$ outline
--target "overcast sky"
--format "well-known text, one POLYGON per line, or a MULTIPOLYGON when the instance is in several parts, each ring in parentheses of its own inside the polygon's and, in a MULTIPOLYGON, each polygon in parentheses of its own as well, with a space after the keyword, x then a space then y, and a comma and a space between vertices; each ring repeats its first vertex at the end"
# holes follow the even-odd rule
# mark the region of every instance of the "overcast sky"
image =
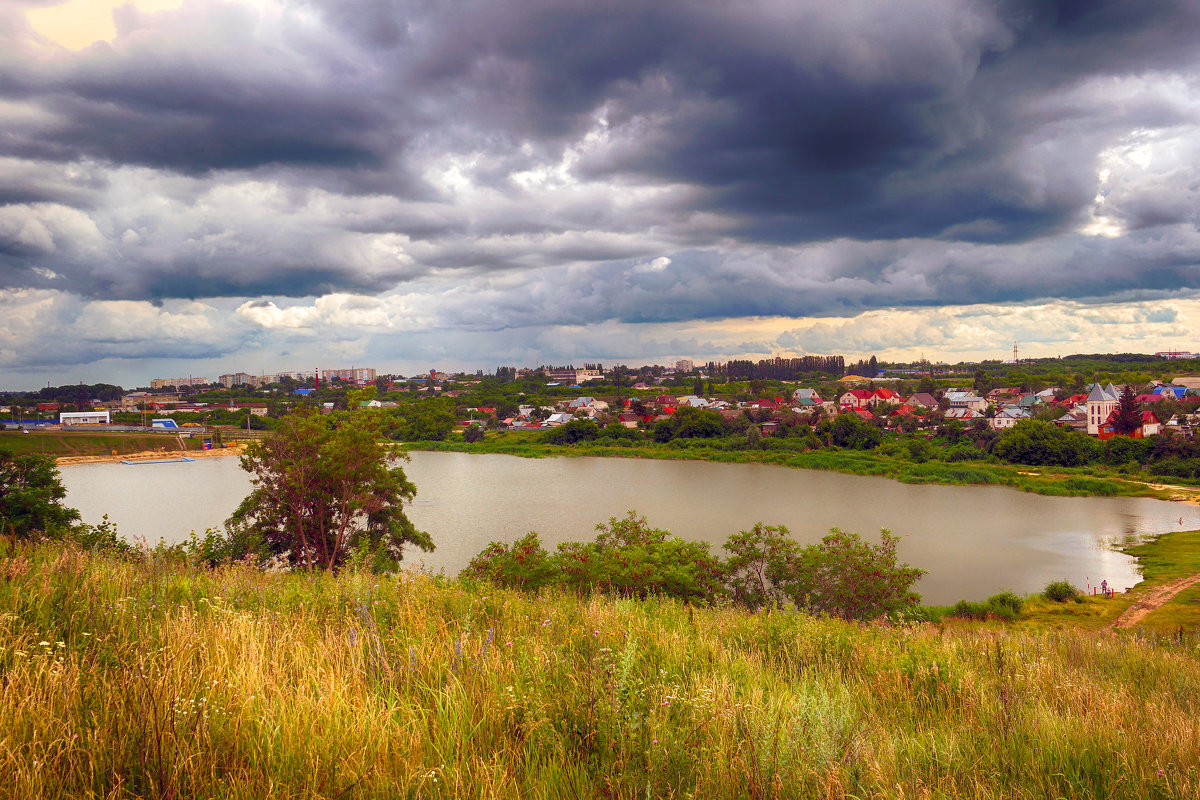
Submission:
POLYGON ((0 0, 0 389, 101 379, 133 387, 158 377, 363 366, 394 372, 594 361, 640 363, 815 353, 948 360, 1009 357, 1015 340, 1026 355, 1198 348, 1200 328, 1200 3, 1151 0, 896 0, 411 0, 144 0, 0 0))

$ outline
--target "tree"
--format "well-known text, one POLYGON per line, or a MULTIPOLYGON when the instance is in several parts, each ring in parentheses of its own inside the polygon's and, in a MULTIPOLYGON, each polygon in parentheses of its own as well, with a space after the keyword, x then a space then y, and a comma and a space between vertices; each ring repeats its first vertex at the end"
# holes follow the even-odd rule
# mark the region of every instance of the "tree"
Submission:
POLYGON ((588 441, 598 438, 600 434, 600 428, 593 422, 585 418, 577 418, 552 429, 541 436, 541 441, 546 444, 567 445, 574 444, 581 441, 588 441))
POLYGON ((726 579, 733 601, 754 610, 767 606, 773 607, 783 605, 790 597, 785 587, 792 580, 794 567, 801 550, 800 545, 791 538, 786 526, 769 526, 759 522, 749 531, 742 531, 730 537, 723 548, 731 554, 725 563, 726 579))
POLYGON ((61 504, 67 492, 62 485, 53 459, 39 454, 19 455, 8 447, 0 446, 0 533, 7 533, 21 539, 30 538, 55 526, 68 525, 80 519, 79 511, 61 504))
POLYGON ((896 547, 899 539, 886 530, 881 531, 881 542, 877 546, 864 541, 857 535, 833 528, 820 544, 801 546, 790 538, 787 527, 757 524, 752 529, 731 536, 723 547, 731 554, 725 565, 727 583, 734 601, 752 609, 792 602, 797 608, 857 620, 868 620, 914 607, 921 600, 911 587, 925 572, 896 561, 896 547))
POLYGON ((832 420, 825 420, 820 423, 821 433, 828 435, 830 443, 840 448, 865 450, 872 449, 882 443, 883 437, 882 433, 878 427, 870 422, 860 418, 855 413, 842 413, 832 420))
POLYGON ((464 575, 488 581, 497 586, 528 591, 536 591, 553 582, 557 576, 557 569, 550 554, 542 547, 538 533, 532 531, 510 545, 494 540, 480 553, 472 559, 463 571, 464 575))
POLYGON ((1142 414, 1140 406, 1131 387, 1127 384, 1123 389, 1113 416, 1113 432, 1119 435, 1129 436, 1141 428, 1142 424, 1141 418, 1142 414))
POLYGON ((724 433, 723 420, 720 414, 711 410, 685 406, 676 410, 671 420, 676 438, 710 438, 720 436, 724 433))
POLYGON ((400 410, 401 422, 395 438, 404 441, 443 441, 454 426, 453 401, 448 398, 429 398, 411 403, 400 410))
POLYGON ((912 590, 912 586, 926 571, 896 561, 898 537, 882 529, 880 544, 874 545, 862 540, 858 535, 833 528, 820 544, 807 547, 802 550, 795 569, 795 580, 786 587, 798 607, 806 607, 812 612, 829 614, 851 620, 868 620, 905 610, 918 604, 921 597, 912 590))
POLYGON ((463 433, 464 441, 469 444, 477 443, 485 438, 485 432, 482 426, 473 424, 467 426, 463 433))
POLYGON ((624 518, 610 517, 609 522, 596 525, 598 533, 594 541, 589 543, 570 542, 561 543, 554 558, 563 584, 580 592, 589 592, 595 589, 628 597, 644 598, 651 595, 661 595, 683 600, 711 602, 723 592, 722 568, 718 559, 710 554, 707 543, 688 541, 672 536, 669 531, 650 528, 646 520, 631 509, 624 518))
POLYGON ((1079 466, 1091 462, 1101 449, 1099 444, 1086 436, 1059 428, 1052 423, 1042 420, 1029 419, 1020 421, 1000 435, 992 449, 994 455, 1008 462, 1040 466, 1079 466))
POLYGON ((307 408, 283 418, 275 436, 250 444, 240 463, 252 476, 252 490, 229 519, 234 526, 244 526, 262 536, 273 554, 285 554, 293 565, 331 570, 341 566, 356 548, 367 548, 397 563, 402 559, 404 544, 414 544, 427 552, 435 549, 428 534, 416 529, 404 512, 403 503, 415 495, 416 489, 400 467, 391 465, 402 456, 379 443, 382 420, 378 410, 357 408, 357 397, 350 397, 351 411, 323 416, 307 408))

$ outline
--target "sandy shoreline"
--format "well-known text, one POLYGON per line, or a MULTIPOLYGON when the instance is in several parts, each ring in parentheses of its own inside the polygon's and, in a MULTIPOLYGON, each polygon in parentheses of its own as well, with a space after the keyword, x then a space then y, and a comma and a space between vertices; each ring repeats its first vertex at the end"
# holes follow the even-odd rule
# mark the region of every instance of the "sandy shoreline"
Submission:
POLYGON ((56 457, 56 464, 60 466, 99 463, 115 463, 123 461, 155 460, 157 459, 186 457, 195 459, 204 458, 239 456, 243 453, 244 448, 240 445, 231 445, 230 447, 209 450, 181 451, 177 449, 159 450, 149 450, 130 454, 106 455, 66 456, 56 457))

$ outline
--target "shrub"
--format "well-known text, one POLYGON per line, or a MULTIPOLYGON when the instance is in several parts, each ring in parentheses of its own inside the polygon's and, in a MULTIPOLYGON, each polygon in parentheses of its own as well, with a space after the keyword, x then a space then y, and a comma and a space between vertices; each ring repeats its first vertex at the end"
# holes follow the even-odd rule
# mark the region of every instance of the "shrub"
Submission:
POLYGON ((608 522, 597 525, 598 534, 592 543, 565 542, 560 544, 553 560, 565 585, 584 593, 597 589, 625 597, 644 598, 651 595, 660 595, 688 601, 713 601, 724 593, 723 570, 719 560, 710 554, 706 543, 688 541, 672 536, 669 531, 650 528, 645 519, 631 510, 624 518, 611 517, 608 522))
POLYGON ((986 620, 988 612, 988 607, 986 604, 964 600, 961 600, 950 609, 948 616, 964 619, 980 621, 986 620))
POLYGON ((201 537, 193 529, 188 540, 179 545, 190 562, 198 566, 214 567, 251 557, 257 562, 264 561, 271 556, 270 549, 262 535, 252 526, 231 523, 227 522, 223 530, 209 527, 201 537))
POLYGON ((1074 599, 1078 596, 1079 592, 1069 581, 1062 580, 1049 583, 1043 591, 1043 595, 1049 600, 1057 602, 1065 602, 1069 600, 1074 599))
POLYGON ((36 534, 49 532, 54 527, 70 526, 80 518, 79 511, 61 504, 66 494, 53 458, 36 454, 19 454, 7 446, 0 446, 0 533, 12 535, 19 539, 33 538, 36 534))
POLYGON ((578 442, 594 440, 600 436, 600 429, 593 421, 582 419, 575 419, 555 428, 542 435, 541 440, 545 444, 564 445, 574 444, 578 442))
POLYGON ((984 458, 986 454, 974 447, 968 444, 958 444, 946 449, 942 456, 942 460, 948 463, 976 460, 984 458))
POLYGON ((1025 600, 1013 592, 1009 591, 1004 591, 988 598, 987 602, 988 606, 995 608, 1004 608, 1010 610, 1014 615, 1018 615, 1023 611, 1025 600))
POLYGON ((1098 478, 1080 477, 1071 477, 1063 485, 1068 489, 1075 492, 1085 492, 1092 495, 1112 496, 1117 494, 1117 487, 1110 481, 1098 478))
POLYGON ((990 618, 1000 619, 1006 622, 1014 622, 1025 602, 1010 591, 991 596, 986 602, 976 602, 961 600, 952 607, 948 616, 977 621, 985 621, 990 618))
POLYGON ((94 526, 84 523, 79 523, 67 526, 54 524, 50 525, 45 532, 49 540, 70 541, 88 550, 109 552, 118 555, 133 555, 137 550, 118 536, 115 524, 109 520, 108 516, 104 515, 100 524, 94 526))
POLYGON ((833 528, 820 544, 807 547, 799 552, 794 578, 785 589, 799 607, 852 620, 869 620, 907 610, 919 604, 920 596, 911 589, 925 571, 897 561, 896 549, 899 538, 886 529, 881 530, 881 542, 877 545, 865 541, 858 535, 833 528))
POLYGON ((539 535, 532 531, 510 545, 500 542, 492 542, 480 553, 472 559, 462 574, 469 577, 486 580, 497 586, 532 591, 536 591, 555 580, 557 570, 549 554, 541 545, 539 535))

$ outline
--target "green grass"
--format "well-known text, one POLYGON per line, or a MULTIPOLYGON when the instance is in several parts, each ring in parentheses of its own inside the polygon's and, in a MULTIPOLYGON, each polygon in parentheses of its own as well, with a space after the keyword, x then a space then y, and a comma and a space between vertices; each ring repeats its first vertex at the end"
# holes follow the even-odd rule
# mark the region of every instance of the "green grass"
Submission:
POLYGON ((0 547, 0 785, 15 797, 262 797, 565 798, 705 797, 1151 798, 1200 796, 1199 661, 1196 638, 1111 637, 1085 632, 988 625, 863 626, 788 613, 754 615, 732 608, 700 609, 663 601, 636 602, 556 594, 534 597, 425 576, 267 574, 239 566, 210 571, 159 560, 121 561, 49 544, 0 547))
POLYGON ((1136 557, 1142 566, 1147 585, 1154 585, 1168 582, 1200 572, 1200 531, 1177 531, 1156 537, 1145 543, 1124 548, 1125 552, 1136 557))
MULTIPOLYGON (((20 454, 43 454, 54 457, 100 455, 110 455, 115 451, 120 455, 124 455, 163 448, 178 451, 179 447, 176 433, 149 434, 131 433, 94 433, 50 431, 39 431, 28 434, 12 431, 0 431, 0 444, 11 448, 20 454)), ((186 450, 201 450, 201 438, 188 439, 185 432, 183 440, 186 450)))

